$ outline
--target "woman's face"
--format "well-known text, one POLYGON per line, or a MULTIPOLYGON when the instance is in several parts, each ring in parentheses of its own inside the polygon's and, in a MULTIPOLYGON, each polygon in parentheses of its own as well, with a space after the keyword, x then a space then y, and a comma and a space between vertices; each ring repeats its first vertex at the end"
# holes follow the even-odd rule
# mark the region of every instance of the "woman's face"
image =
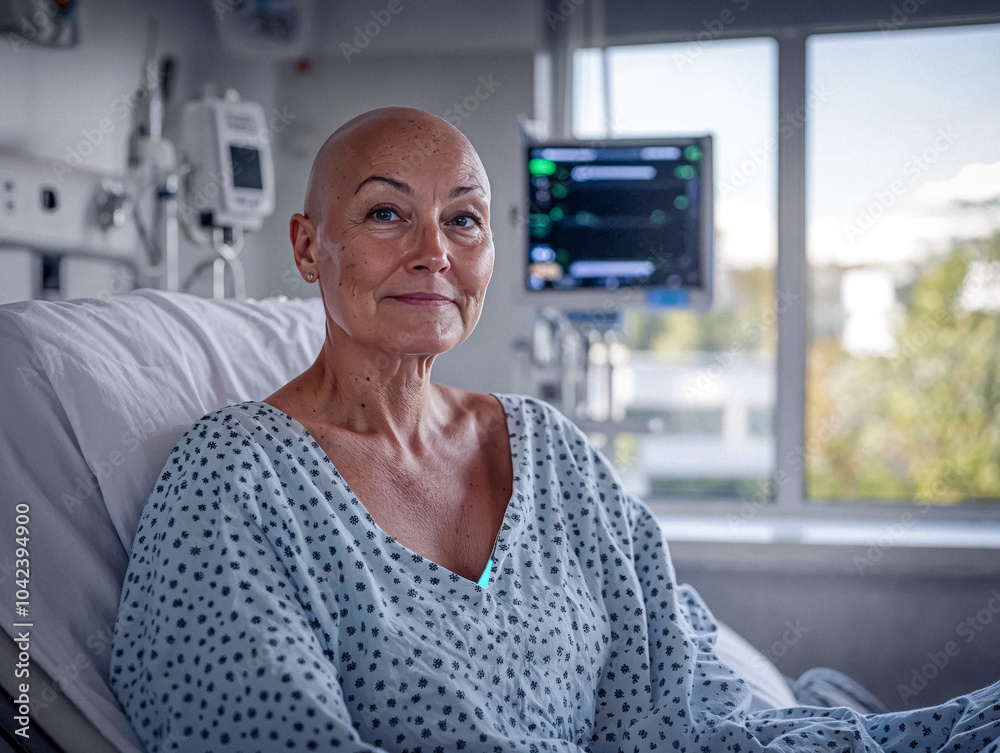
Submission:
POLYGON ((327 164, 329 173, 316 182, 322 201, 314 221, 313 260, 331 325, 361 344, 398 355, 438 355, 463 341, 476 326, 493 268, 494 251, 489 221, 489 184, 478 157, 462 136, 430 121, 416 125, 409 121, 362 128, 327 164))

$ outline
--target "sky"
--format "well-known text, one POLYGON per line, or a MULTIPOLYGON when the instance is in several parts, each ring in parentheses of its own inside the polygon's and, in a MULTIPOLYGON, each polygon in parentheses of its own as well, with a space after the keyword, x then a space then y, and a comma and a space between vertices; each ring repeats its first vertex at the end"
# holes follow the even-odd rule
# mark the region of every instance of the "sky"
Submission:
MULTIPOLYGON (((807 130, 808 253, 812 264, 890 264, 911 259, 946 245, 951 237, 984 233, 990 226, 985 214, 955 210, 955 199, 979 200, 1000 194, 1000 25, 814 36, 808 42, 810 108, 807 130)), ((776 109, 777 44, 765 38, 612 48, 609 52, 611 137, 661 136, 710 132, 716 137, 716 216, 720 262, 738 267, 773 265, 776 252, 775 232, 776 150, 773 134, 779 133, 776 109)), ((578 137, 606 136, 599 52, 581 51, 576 64, 575 119, 578 137)))

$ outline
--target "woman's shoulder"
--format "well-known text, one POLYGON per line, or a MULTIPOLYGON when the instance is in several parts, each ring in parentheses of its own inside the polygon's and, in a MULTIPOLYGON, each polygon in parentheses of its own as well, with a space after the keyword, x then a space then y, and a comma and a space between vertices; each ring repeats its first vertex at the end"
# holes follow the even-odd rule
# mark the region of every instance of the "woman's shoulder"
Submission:
POLYGON ((250 400, 224 406, 208 412, 199 418, 191 429, 203 426, 222 426, 251 425, 258 422, 267 412, 276 410, 264 403, 259 401, 250 400))
POLYGON ((471 392, 443 385, 437 385, 442 396, 456 409, 455 414, 473 415, 481 430, 501 430, 510 437, 520 436, 524 438, 548 436, 555 434, 571 437, 574 443, 582 444, 588 441, 585 434, 568 418, 555 407, 544 400, 524 394, 491 392, 487 393, 471 392))
POLYGON ((270 479, 269 483, 280 485, 286 471, 295 474, 306 468, 310 470, 328 461, 310 436, 292 419, 267 403, 256 401, 247 401, 226 406, 203 415, 177 440, 152 490, 151 498, 166 495, 183 498, 184 484, 205 483, 207 478, 222 478, 231 483, 236 480, 243 484, 258 484, 262 478, 270 479))
POLYGON ((297 434, 303 431, 295 420, 267 403, 260 401, 250 400, 228 405, 206 413, 194 423, 182 437, 178 445, 190 444, 197 439, 212 441, 219 439, 221 431, 229 437, 240 434, 244 439, 271 438, 276 432, 297 434))
POLYGON ((482 393, 468 391, 444 385, 437 384, 440 394, 453 405, 473 413, 488 422, 499 415, 498 403, 509 424, 513 427, 531 424, 546 424, 552 426, 565 426, 575 428, 571 421, 552 405, 544 400, 524 394, 492 392, 482 393))
POLYGON ((582 434, 581 430, 570 419, 554 406, 545 400, 528 395, 522 394, 491 393, 493 397, 501 403, 509 417, 524 425, 543 425, 553 429, 558 429, 575 434, 582 434))

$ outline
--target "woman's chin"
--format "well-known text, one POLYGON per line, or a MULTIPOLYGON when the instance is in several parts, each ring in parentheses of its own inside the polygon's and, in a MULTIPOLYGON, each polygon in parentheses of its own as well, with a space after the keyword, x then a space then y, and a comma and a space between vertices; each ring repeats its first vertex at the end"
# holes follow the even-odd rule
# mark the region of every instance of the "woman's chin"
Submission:
POLYGON ((401 357, 416 356, 435 356, 448 351, 464 341, 468 334, 458 316, 452 321, 443 321, 439 318, 429 321, 414 321, 415 317, 386 319, 380 317, 375 321, 363 322, 357 319, 344 326, 333 324, 330 331, 335 349, 351 348, 355 346, 401 357))
POLYGON ((393 352, 398 353, 402 357, 435 357, 444 353, 455 347, 459 343, 456 341, 440 342, 415 341, 411 342, 400 343, 397 347, 391 349, 393 352))
POLYGON ((464 338, 464 333, 458 332, 411 332, 396 332, 390 337, 386 339, 386 350, 404 356, 436 356, 446 352, 460 343, 464 338))

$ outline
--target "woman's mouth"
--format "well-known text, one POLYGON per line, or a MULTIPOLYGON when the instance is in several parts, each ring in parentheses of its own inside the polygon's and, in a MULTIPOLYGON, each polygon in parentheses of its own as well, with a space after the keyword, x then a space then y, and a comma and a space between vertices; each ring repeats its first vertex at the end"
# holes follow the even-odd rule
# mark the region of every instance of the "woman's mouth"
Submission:
POLYGON ((421 292, 412 292, 391 296, 391 298, 407 305, 420 306, 442 306, 452 303, 451 299, 441 295, 433 293, 421 292))

